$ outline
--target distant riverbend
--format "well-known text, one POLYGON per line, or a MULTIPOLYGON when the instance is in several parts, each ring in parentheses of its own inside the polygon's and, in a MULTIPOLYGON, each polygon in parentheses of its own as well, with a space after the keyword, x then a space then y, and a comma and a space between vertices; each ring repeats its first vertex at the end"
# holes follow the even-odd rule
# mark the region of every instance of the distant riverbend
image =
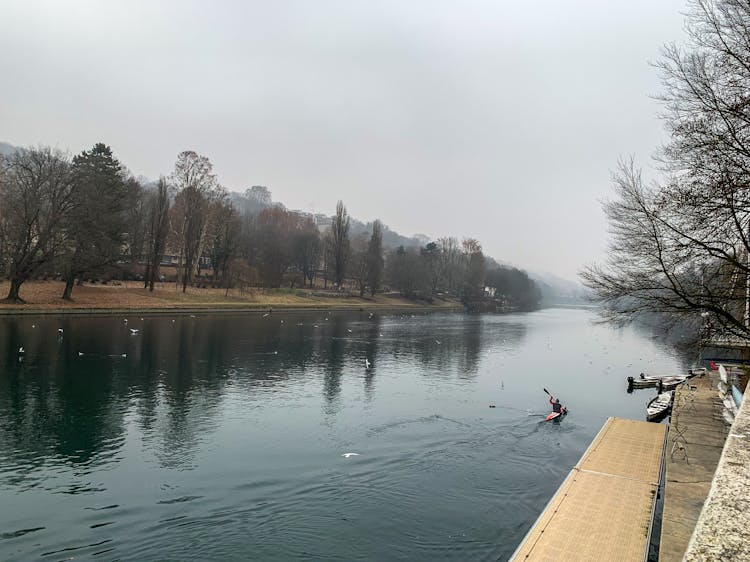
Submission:
POLYGON ((237 559, 452 560, 506 559, 609 415, 643 419, 649 391, 626 393, 625 377, 640 372, 671 372, 687 366, 686 360, 635 327, 617 329, 596 324, 590 311, 551 309, 525 314, 488 315, 318 311, 306 313, 78 316, 2 317, 0 328, 0 560, 89 558, 129 560, 237 559), (543 422, 549 407, 545 386, 571 409, 561 424, 543 422))

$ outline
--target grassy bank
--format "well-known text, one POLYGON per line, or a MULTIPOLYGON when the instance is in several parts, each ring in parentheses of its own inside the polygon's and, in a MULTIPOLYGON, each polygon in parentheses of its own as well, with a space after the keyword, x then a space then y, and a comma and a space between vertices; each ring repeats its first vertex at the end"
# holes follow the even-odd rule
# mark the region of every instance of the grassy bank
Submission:
MULTIPOLYGON (((319 290, 255 289, 243 292, 209 288, 188 288, 186 293, 172 283, 159 284, 153 292, 149 292, 138 282, 126 282, 103 285, 85 284, 74 288, 72 302, 61 299, 64 283, 56 281, 29 281, 21 287, 21 296, 26 302, 22 304, 0 303, 0 314, 49 313, 88 313, 124 311, 156 312, 193 311, 200 310, 235 311, 269 309, 300 310, 331 309, 408 309, 449 310, 462 308, 460 302, 453 300, 436 300, 431 303, 409 300, 394 294, 380 295, 370 298, 337 294, 319 290)), ((0 293, 6 296, 10 286, 7 281, 0 283, 0 293)))

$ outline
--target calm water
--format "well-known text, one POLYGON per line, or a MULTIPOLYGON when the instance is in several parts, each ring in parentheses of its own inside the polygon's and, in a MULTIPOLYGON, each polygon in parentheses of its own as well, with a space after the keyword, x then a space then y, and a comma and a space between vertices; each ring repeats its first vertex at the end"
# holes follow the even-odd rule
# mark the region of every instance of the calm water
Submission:
POLYGON ((617 329, 593 324, 590 311, 554 309, 528 314, 497 316, 442 314, 408 316, 355 313, 127 318, 0 318, 0 560, 44 559, 151 560, 215 559, 451 560, 506 559, 609 415, 642 419, 650 390, 627 395, 625 376, 643 371, 666 373, 686 366, 678 356, 635 328, 617 329), (541 422, 549 409, 543 386, 560 396, 572 412, 560 424, 541 422), (21 345, 26 349, 21 362, 16 351, 21 345))

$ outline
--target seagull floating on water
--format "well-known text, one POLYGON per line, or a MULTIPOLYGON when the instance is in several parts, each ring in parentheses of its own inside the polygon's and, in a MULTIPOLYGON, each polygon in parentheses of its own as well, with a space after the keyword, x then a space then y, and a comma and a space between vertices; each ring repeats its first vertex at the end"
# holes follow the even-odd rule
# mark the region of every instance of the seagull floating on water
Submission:
POLYGON ((131 335, 135 336, 136 335, 139 333, 139 329, 130 329, 130 331, 131 335))
POLYGON ((19 347, 18 352, 20 354, 24 354, 25 352, 25 351, 24 347, 19 347))
POLYGON ((348 458, 354 456, 359 456, 359 454, 354 452, 349 452, 342 454, 342 457, 348 458))
POLYGON ((348 334, 349 333, 352 333, 352 330, 351 329, 347 329, 348 334))
POLYGON ((124 321, 123 322, 126 324, 128 323, 128 319, 126 318, 122 320, 124 321))
POLYGON ((79 351, 78 354, 79 358, 80 357, 84 356, 84 353, 79 351))
POLYGON ((266 313, 261 316, 264 318, 266 317, 269 316, 270 313, 266 313))
POLYGON ((371 364, 367 358, 365 358, 365 368, 370 370, 371 364))

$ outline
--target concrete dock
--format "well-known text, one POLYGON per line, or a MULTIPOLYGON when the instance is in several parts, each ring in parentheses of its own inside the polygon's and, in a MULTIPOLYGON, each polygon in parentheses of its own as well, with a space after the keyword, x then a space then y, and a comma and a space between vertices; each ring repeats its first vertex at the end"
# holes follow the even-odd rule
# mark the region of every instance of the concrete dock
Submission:
POLYGON ((661 473, 667 429, 666 425, 616 418, 609 418, 581 459, 573 469, 511 558, 515 561, 579 560, 584 561, 642 561, 646 559, 657 494, 661 473))
POLYGON ((718 376, 711 372, 690 380, 688 385, 679 385, 676 390, 667 443, 665 491, 659 552, 659 562, 677 562, 682 561, 710 488, 730 428, 721 416, 723 407, 716 389, 718 376))

